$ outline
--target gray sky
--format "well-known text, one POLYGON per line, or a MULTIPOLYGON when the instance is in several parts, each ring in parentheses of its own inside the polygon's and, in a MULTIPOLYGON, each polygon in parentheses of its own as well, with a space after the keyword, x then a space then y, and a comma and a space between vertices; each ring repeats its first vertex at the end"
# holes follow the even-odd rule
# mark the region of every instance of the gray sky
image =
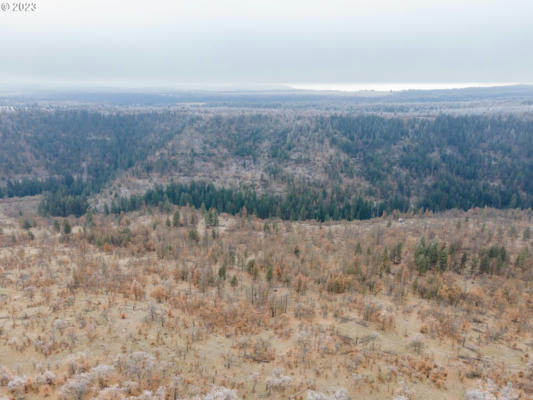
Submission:
POLYGON ((177 0, 172 1, 104 0, 28 0, 36 3, 38 11, 34 13, 0 12, 0 83, 81 82, 122 85, 201 85, 226 83, 249 84, 293 83, 300 84, 334 83, 445 82, 533 82, 533 1, 529 0, 423 0, 324 1, 308 0, 177 0))

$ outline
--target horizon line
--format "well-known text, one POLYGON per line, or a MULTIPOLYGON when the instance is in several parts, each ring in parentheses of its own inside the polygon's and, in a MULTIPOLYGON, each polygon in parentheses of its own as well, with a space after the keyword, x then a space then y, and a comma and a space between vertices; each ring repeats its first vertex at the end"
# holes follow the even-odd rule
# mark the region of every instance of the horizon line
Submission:
POLYGON ((0 89, 0 95, 4 92, 12 92, 22 91, 26 92, 86 90, 95 91, 175 91, 239 92, 268 91, 287 91, 330 92, 346 93, 369 92, 376 92, 387 93, 392 92, 415 91, 447 90, 522 86, 533 86, 533 83, 519 82, 377 82, 355 82, 285 83, 209 82, 198 83, 194 82, 185 83, 167 82, 145 82, 140 84, 132 81, 107 81, 85 80, 48 80, 38 81, 34 80, 14 83, 0 82, 0 86, 5 90, 0 89))

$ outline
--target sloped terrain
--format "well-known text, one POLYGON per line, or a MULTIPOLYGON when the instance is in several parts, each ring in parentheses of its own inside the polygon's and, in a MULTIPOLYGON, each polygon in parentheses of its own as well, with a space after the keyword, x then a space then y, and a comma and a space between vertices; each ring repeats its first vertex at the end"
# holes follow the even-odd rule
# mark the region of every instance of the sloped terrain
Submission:
MULTIPOLYGON (((439 210, 488 206, 499 208, 527 208, 533 206, 533 123, 528 116, 442 116, 427 118, 407 117, 393 118, 374 115, 318 114, 308 111, 246 111, 201 109, 181 112, 121 112, 110 114, 76 111, 42 111, 3 113, 0 120, 2 140, 0 169, 5 186, 1 193, 5 196, 35 195, 46 191, 72 197, 80 203, 73 213, 81 214, 87 207, 87 197, 100 193, 107 184, 104 199, 146 190, 157 183, 165 185, 172 181, 187 182, 203 180, 221 187, 246 187, 259 193, 286 194, 289 188, 300 185, 330 192, 339 189, 351 196, 361 196, 369 200, 388 203, 387 210, 417 208, 439 210)), ((57 207, 48 207, 52 215, 57 207)))
POLYGON ((424 216, 406 215, 346 223, 288 222, 205 213, 185 207, 160 212, 152 210, 115 216, 91 215, 78 219, 53 220, 30 215, 30 208, 15 218, 5 199, 1 205, 0 267, 0 394, 10 398, 95 399, 162 399, 177 398, 206 399, 264 398, 351 399, 475 399, 479 398, 524 399, 533 397, 532 340, 531 322, 533 317, 531 212, 485 210, 424 216))

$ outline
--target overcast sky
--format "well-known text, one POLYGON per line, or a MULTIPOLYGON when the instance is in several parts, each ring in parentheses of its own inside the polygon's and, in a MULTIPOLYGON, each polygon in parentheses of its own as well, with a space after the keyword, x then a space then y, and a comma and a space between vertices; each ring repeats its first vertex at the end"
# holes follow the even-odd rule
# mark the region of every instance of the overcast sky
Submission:
POLYGON ((0 83, 60 82, 84 82, 121 85, 142 85, 273 84, 453 82, 533 82, 533 1, 529 0, 374 0, 370 1, 316 0, 177 0, 170 1, 107 0, 28 0, 36 3, 38 11, 23 13, 0 11, 0 83))

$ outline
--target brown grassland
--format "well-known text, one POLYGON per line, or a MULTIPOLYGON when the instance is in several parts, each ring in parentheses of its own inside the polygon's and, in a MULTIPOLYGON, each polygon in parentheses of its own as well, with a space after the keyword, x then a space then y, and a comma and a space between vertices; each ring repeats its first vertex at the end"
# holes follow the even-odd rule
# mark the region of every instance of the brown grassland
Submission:
POLYGON ((243 213, 237 216, 223 214, 207 225, 202 212, 188 207, 174 208, 167 212, 146 209, 118 216, 95 214, 76 219, 41 218, 32 213, 35 204, 18 214, 17 203, 4 201, 0 206, 0 399, 256 399, 525 399, 533 397, 533 257, 530 233, 532 211, 480 209, 421 215, 391 215, 368 221, 318 223, 314 222, 264 221, 243 213), (414 257, 422 237, 438 249, 438 266, 422 272, 414 257), (499 264, 488 248, 506 248, 499 264))

